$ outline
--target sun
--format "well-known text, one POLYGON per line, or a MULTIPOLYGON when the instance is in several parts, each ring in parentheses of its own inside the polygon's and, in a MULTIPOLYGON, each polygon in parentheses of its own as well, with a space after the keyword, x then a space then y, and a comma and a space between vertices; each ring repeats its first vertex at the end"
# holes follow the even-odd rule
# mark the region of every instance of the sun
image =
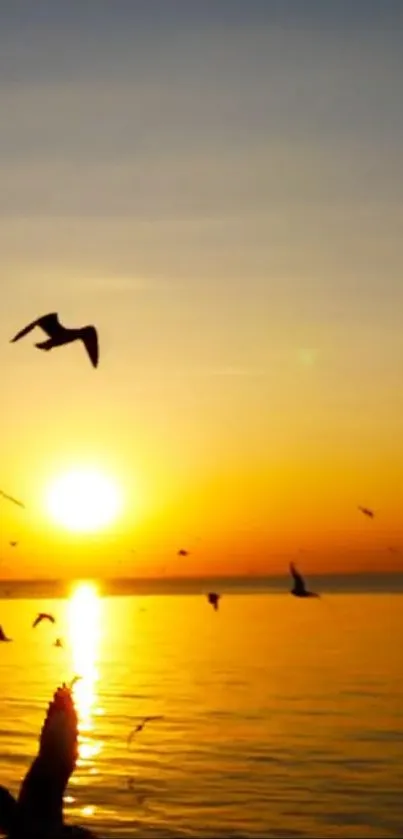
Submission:
POLYGON ((100 530, 105 528, 117 518, 121 504, 120 494, 114 480, 96 469, 82 468, 69 471, 57 477, 50 485, 47 494, 47 508, 52 518, 59 524, 71 531, 78 532, 91 532, 100 530))

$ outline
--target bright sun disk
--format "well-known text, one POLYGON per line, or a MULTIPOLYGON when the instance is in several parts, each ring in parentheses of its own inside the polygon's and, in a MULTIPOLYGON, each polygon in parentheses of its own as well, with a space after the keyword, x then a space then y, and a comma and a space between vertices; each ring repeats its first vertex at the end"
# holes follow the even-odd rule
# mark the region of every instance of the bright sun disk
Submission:
POLYGON ((55 521, 71 531, 80 532, 89 532, 103 529, 116 519, 120 506, 120 498, 118 490, 113 480, 101 472, 93 469, 74 469, 56 478, 50 486, 47 495, 47 507, 51 516, 55 521))

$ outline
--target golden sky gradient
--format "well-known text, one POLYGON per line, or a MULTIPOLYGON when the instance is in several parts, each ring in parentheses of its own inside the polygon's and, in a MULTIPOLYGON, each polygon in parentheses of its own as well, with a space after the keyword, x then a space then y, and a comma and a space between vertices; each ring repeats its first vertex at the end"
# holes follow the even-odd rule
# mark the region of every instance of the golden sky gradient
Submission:
POLYGON ((303 548, 305 571, 403 569, 403 556, 387 550, 403 544, 403 347, 402 166, 403 114, 401 104, 402 9, 393 3, 318 4, 222 3, 189 4, 157 0, 152 12, 139 2, 44 2, 0 12, 0 100, 5 119, 0 139, 1 349, 0 488, 26 502, 25 512, 0 500, 0 555, 4 576, 62 575, 74 573, 188 574, 279 572, 303 548), (87 537, 68 535, 51 521, 43 501, 49 481, 75 465, 99 467, 119 485, 124 499, 122 515, 106 533, 87 537), (8 341, 21 327, 39 315, 57 310, 66 325, 97 324, 100 340, 100 367, 94 372, 79 344, 44 354, 33 348, 33 335, 12 346, 8 341), (371 522, 357 512, 358 503, 376 509, 371 522), (191 552, 185 564, 175 554, 183 546, 191 552), (14 538, 21 540, 15 551, 7 543, 14 538))

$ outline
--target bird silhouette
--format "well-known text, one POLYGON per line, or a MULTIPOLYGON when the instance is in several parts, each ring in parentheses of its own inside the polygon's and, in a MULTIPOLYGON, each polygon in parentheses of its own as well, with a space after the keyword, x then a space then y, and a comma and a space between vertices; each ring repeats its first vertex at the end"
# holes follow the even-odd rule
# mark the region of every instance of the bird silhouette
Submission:
POLYGON ((317 598, 320 596, 318 593, 307 590, 306 587, 305 582, 301 574, 296 570, 295 566, 292 562, 290 565, 290 572, 293 578, 294 583, 294 587, 291 589, 291 593, 296 597, 303 598, 317 598))
POLYGON ((11 642, 12 640, 11 638, 7 637, 4 631, 2 626, 0 624, 0 642, 11 642))
POLYGON ((58 638, 57 638, 54 643, 54 647, 61 648, 65 647, 64 646, 62 639, 58 638))
POLYGON ((18 544, 18 542, 16 541, 10 541, 9 544, 11 547, 16 547, 18 544))
POLYGON ((0 491, 0 496, 9 501, 20 507, 25 509, 25 505, 20 501, 1 490, 0 491))
POLYGON ((189 551, 188 551, 184 549, 179 549, 177 553, 178 556, 182 556, 185 557, 189 555, 189 551))
POLYGON ((374 511, 369 508, 367 508, 362 506, 358 506, 358 510, 364 515, 372 519, 373 519, 375 514, 374 511))
POLYGON ((41 317, 34 321, 17 333, 11 341, 11 343, 18 341, 26 335, 37 326, 41 327, 45 333, 50 337, 46 340, 35 344, 37 348, 47 351, 59 346, 70 343, 76 340, 82 340, 92 363, 94 367, 97 367, 99 358, 98 333, 94 326, 91 325, 80 328, 66 328, 61 324, 57 313, 51 313, 41 317))
POLYGON ((56 620, 55 620, 54 616, 48 613, 38 613, 38 614, 34 621, 32 625, 32 628, 36 628, 43 620, 47 620, 53 624, 55 624, 56 620))
POLYGON ((163 716, 147 716, 132 730, 128 737, 128 744, 129 746, 134 736, 138 733, 143 730, 144 726, 149 722, 163 719, 163 716))
POLYGON ((0 828, 8 839, 51 839, 95 838, 93 833, 82 828, 65 825, 63 815, 63 799, 68 782, 75 768, 78 755, 78 719, 70 688, 63 684, 55 693, 48 709, 40 735, 38 752, 21 784, 18 799, 14 798, 6 788, 0 786, 0 828))
POLYGON ((210 605, 212 605, 215 611, 217 611, 219 607, 219 602, 221 595, 217 593, 213 592, 210 592, 207 596, 208 601, 210 605))

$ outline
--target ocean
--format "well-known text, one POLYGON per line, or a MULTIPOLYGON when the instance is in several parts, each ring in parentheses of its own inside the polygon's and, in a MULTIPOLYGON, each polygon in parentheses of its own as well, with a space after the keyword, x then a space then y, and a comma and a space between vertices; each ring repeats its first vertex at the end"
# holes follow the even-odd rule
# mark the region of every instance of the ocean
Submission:
POLYGON ((403 837, 403 594, 326 594, 319 600, 298 601, 285 593, 225 594, 216 613, 203 595, 100 596, 90 584, 79 584, 68 599, 1 599, 0 623, 14 642, 0 644, 0 782, 15 792, 33 757, 47 706, 58 684, 81 674, 74 688, 80 721, 80 761, 68 788, 65 805, 66 821, 90 827, 98 837, 308 837, 373 838, 403 837), (34 631, 31 624, 38 611, 50 611, 57 617, 55 626, 43 621, 34 631), (147 723, 128 745, 128 735, 143 716, 163 716, 147 723), (55 637, 63 638, 64 648, 54 647, 55 637))

